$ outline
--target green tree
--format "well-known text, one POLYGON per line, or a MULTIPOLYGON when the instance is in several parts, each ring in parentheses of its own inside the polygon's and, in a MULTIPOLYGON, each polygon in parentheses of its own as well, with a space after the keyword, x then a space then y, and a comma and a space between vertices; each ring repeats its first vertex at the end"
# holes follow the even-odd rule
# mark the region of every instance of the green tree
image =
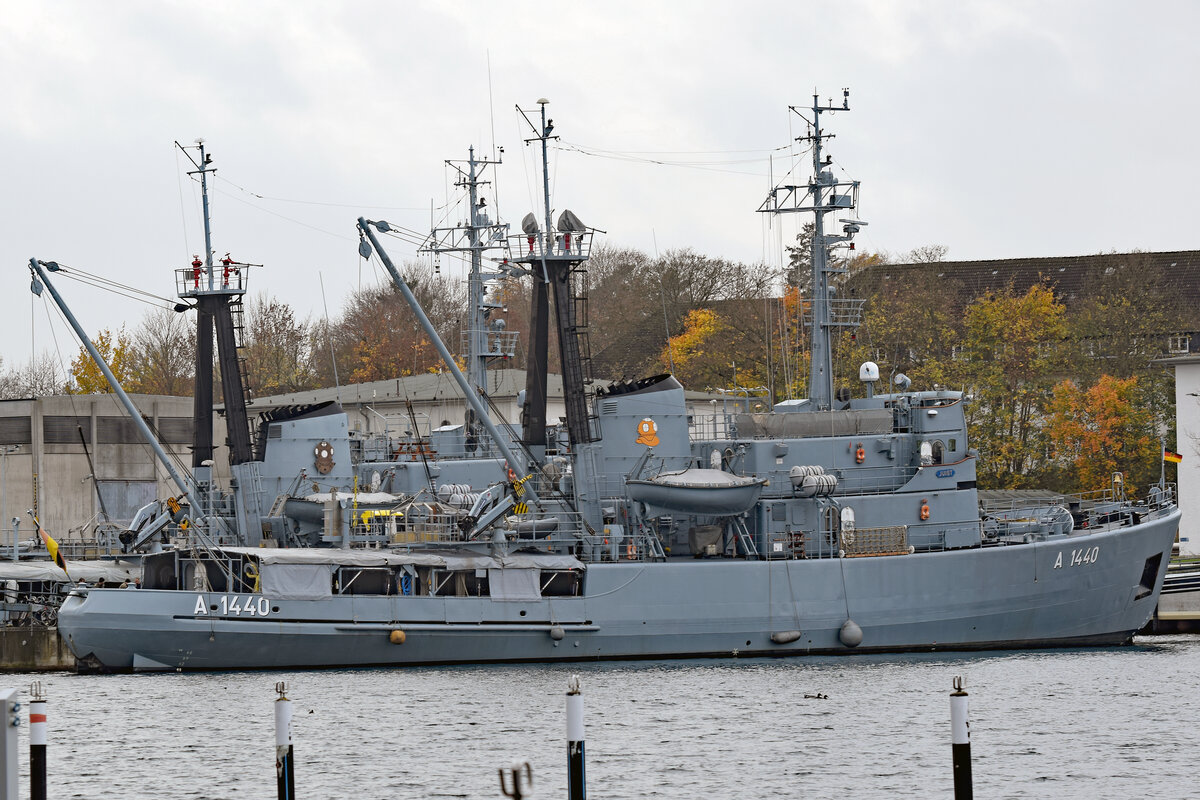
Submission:
POLYGON ((1048 464, 1048 439, 1045 429, 1045 413, 1055 374, 1054 348, 1046 345, 1062 339, 1064 308, 1045 285, 1035 285, 1022 295, 1012 291, 987 293, 969 305, 966 315, 965 361, 961 372, 975 399, 966 407, 974 445, 981 453, 979 477, 981 488, 1025 488, 1038 485, 1048 464))
POLYGON ((788 263, 783 272, 782 276, 785 286, 809 290, 812 284, 811 272, 812 266, 812 243, 815 232, 815 223, 810 221, 805 223, 796 237, 796 244, 785 248, 788 258, 788 263))

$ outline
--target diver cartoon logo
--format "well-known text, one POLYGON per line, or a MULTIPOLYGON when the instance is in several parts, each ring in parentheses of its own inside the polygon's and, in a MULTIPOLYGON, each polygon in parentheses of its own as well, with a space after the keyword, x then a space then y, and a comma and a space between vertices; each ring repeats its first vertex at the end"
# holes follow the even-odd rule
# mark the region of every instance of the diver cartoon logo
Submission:
POLYGON ((637 443, 653 447, 659 445, 659 440, 657 436, 657 425, 651 418, 643 418, 638 424, 637 429, 639 435, 636 440, 637 443))

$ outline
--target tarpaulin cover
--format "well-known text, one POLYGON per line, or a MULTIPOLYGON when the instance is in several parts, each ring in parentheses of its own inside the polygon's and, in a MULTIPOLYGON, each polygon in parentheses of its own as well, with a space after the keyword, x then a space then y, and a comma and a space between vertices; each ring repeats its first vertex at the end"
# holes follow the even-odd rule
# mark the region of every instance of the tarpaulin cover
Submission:
POLYGON ((303 563, 289 564, 268 564, 264 563, 262 567, 262 580, 261 591, 264 596, 285 600, 318 600, 332 597, 332 574, 333 566, 329 564, 307 564, 303 563))
POLYGON ((488 569, 488 575, 490 595, 493 600, 502 601, 518 601, 537 600, 541 598, 540 571, 532 569, 488 569))

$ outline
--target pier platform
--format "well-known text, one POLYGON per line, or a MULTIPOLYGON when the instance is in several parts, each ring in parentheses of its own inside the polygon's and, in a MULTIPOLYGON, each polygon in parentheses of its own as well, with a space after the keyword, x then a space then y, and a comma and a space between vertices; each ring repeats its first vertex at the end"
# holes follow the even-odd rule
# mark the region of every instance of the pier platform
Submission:
POLYGON ((0 672, 29 672, 75 670, 76 661, 55 627, 9 627, 0 629, 0 672))

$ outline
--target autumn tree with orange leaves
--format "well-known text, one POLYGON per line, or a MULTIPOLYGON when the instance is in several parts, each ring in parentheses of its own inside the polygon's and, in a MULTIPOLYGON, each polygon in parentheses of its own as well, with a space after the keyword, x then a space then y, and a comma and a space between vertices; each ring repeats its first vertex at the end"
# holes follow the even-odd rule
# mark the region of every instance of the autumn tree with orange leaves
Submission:
POLYGON ((1091 388, 1083 389, 1070 379, 1055 385, 1048 411, 1047 432, 1056 457, 1067 467, 1060 479, 1060 488, 1065 491, 1089 491, 1109 486, 1114 472, 1123 472, 1126 490, 1132 494, 1157 480, 1159 441, 1156 437, 1153 416, 1144 404, 1137 377, 1122 379, 1104 374, 1091 388))

